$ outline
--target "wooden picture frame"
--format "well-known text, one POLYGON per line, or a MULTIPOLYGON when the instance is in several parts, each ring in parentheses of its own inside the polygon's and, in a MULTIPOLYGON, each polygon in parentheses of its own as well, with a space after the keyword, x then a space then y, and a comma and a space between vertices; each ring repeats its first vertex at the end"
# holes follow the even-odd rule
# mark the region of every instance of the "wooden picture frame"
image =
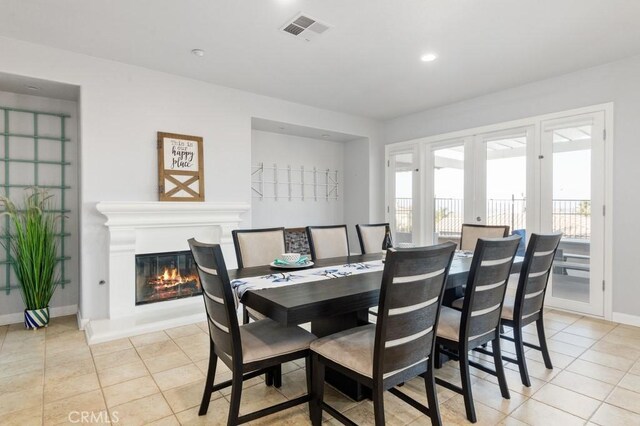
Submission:
POLYGON ((159 201, 204 201, 203 137, 161 132, 157 132, 159 201))

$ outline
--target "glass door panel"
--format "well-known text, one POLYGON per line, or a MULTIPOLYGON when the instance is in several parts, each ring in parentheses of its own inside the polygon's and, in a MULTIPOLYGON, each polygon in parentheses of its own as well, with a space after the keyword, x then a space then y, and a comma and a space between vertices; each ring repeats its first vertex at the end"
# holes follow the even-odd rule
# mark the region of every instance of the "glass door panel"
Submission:
POLYGON ((600 169, 603 160, 602 117, 590 116, 583 118, 583 122, 563 126, 559 124, 550 123, 543 136, 543 148, 551 157, 547 164, 548 183, 543 190, 546 205, 550 207, 547 214, 543 211, 545 229, 563 232, 563 236, 555 259, 548 296, 551 305, 593 314, 601 315, 603 310, 602 285, 602 259, 603 225, 602 214, 592 214, 592 206, 603 206, 601 185, 602 181, 593 178, 603 173, 600 169))
POLYGON ((432 152, 433 170, 433 224, 434 236, 433 240, 435 244, 447 241, 459 241, 461 228, 464 221, 464 180, 465 176, 464 163, 464 144, 439 148, 434 148, 432 152))
POLYGON ((390 189, 390 202, 388 206, 389 219, 395 244, 413 244, 417 243, 417 218, 420 216, 417 214, 418 202, 416 197, 417 191, 417 154, 413 151, 407 152, 391 153, 389 157, 390 189))

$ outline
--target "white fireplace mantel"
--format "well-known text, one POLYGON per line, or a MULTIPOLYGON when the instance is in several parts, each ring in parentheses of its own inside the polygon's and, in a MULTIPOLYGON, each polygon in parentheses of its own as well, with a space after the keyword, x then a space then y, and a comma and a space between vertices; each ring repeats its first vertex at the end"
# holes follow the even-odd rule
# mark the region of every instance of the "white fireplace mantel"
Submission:
POLYGON ((200 241, 220 244, 229 268, 236 267, 231 231, 239 227, 243 216, 250 208, 249 203, 205 202, 127 202, 105 201, 96 205, 97 210, 107 218, 105 225, 109 233, 109 276, 107 282, 109 289, 109 315, 108 319, 90 320, 85 331, 91 344, 204 320, 204 310, 201 298, 188 298, 135 306, 135 255, 140 254, 188 250, 188 238, 195 238, 200 241))

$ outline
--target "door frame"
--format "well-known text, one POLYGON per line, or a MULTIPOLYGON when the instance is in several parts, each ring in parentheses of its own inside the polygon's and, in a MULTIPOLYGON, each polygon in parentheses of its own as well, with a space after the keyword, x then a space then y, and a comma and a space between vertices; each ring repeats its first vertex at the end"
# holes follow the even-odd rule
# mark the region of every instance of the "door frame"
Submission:
POLYGON ((392 215, 391 209, 392 201, 392 195, 395 191, 395 174, 391 172, 391 157, 400 154, 413 154, 413 167, 414 169, 412 177, 412 239, 415 245, 420 245, 424 244, 422 228, 422 215, 424 200, 421 196, 422 190, 422 171, 421 151, 422 147, 418 145, 407 145, 395 149, 388 144, 385 148, 385 220, 389 223, 392 230, 395 230, 395 215, 392 215))
MULTIPOLYGON (((604 153, 604 204, 606 211, 604 218, 604 277, 605 285, 603 298, 604 302, 604 318, 612 321, 613 279, 612 267, 613 263, 613 218, 614 214, 613 195, 613 147, 615 139, 614 128, 614 103, 610 102, 561 111, 493 124, 459 130, 437 135, 418 138, 385 145, 385 166, 390 157, 390 153, 415 149, 419 156, 419 174, 418 183, 421 187, 417 201, 423 213, 428 211, 425 190, 428 180, 425 153, 430 152, 430 144, 461 139, 487 133, 491 133, 530 126, 534 126, 536 141, 535 145, 539 147, 541 135, 541 122, 575 115, 579 115, 604 111, 604 127, 606 135, 604 153)), ((419 243, 429 242, 432 238, 425 235, 426 228, 426 215, 422 214, 419 222, 424 226, 419 226, 422 232, 417 237, 419 243)), ((389 205, 389 168, 385 167, 385 207, 389 205)), ((539 194, 539 188, 535 187, 534 194, 539 194)), ((386 213, 387 221, 390 213, 386 213)))

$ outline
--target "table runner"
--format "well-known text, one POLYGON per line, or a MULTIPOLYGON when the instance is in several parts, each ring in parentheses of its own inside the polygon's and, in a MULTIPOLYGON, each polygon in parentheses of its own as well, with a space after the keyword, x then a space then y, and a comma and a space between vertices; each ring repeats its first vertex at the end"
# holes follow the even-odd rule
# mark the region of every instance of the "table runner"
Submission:
POLYGON ((366 262, 356 263, 350 263, 339 265, 317 268, 288 271, 284 270, 280 272, 274 270, 271 274, 232 280, 231 285, 240 300, 247 290, 259 290, 316 281, 332 279, 358 274, 382 271, 384 267, 384 263, 380 260, 366 262))

